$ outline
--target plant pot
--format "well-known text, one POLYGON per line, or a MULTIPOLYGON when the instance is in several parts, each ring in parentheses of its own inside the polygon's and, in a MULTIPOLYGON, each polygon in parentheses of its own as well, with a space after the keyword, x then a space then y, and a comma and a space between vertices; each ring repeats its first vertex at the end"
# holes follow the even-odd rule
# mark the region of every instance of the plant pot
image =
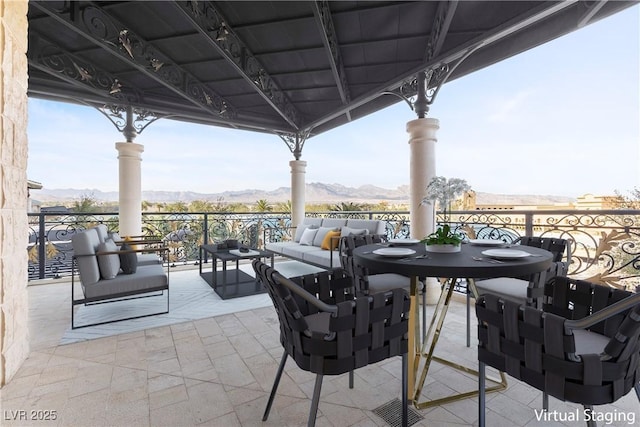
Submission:
POLYGON ((433 244, 431 245, 425 245, 427 252, 442 253, 455 253, 461 251, 461 244, 454 245, 452 244, 433 244))

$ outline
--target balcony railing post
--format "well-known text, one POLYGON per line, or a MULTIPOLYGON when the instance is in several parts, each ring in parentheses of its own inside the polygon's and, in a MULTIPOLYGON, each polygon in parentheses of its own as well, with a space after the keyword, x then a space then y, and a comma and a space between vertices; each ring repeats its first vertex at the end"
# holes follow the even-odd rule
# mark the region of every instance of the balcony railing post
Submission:
POLYGON ((533 212, 529 212, 525 214, 525 236, 530 237, 534 236, 533 235, 533 212))
POLYGON ((39 220, 38 243, 38 260, 39 272, 38 276, 40 280, 45 278, 46 261, 45 232, 45 214, 41 212, 39 215, 39 220))
MULTIPOLYGON (((205 212, 204 214, 203 231, 204 235, 203 236, 203 245, 207 245, 209 241, 208 238, 208 216, 209 214, 205 212)), ((208 262, 208 255, 207 251, 204 251, 204 258, 203 262, 206 263, 208 262)), ((198 249, 198 250, 200 254, 200 249, 198 249)))

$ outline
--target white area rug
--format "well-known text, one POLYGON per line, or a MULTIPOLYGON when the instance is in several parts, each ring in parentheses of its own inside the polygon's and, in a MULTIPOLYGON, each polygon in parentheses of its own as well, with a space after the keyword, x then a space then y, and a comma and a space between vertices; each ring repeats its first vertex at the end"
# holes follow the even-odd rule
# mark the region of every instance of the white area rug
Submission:
MULTIPOLYGON (((59 344, 66 344, 132 332, 194 320, 270 306, 271 301, 267 293, 232 299, 222 300, 199 275, 198 269, 170 273, 170 313, 72 330, 69 325, 59 344)), ((91 306, 79 306, 76 310, 76 324, 80 325, 113 319, 162 311, 166 304, 166 295, 91 306)), ((318 268, 294 260, 275 263, 275 268, 287 278, 322 271, 318 268)), ((250 264, 240 265, 241 270, 253 276, 254 273, 250 264)))

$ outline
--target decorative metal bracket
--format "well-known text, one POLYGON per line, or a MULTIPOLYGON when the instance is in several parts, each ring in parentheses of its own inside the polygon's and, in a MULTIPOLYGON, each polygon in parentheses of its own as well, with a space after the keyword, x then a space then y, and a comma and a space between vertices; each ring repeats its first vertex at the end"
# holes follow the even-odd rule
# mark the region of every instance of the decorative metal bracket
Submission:
MULTIPOLYGON (((62 2, 66 6, 61 9, 57 7, 59 2, 33 1, 29 5, 51 17, 58 23, 75 32, 113 55, 117 58, 201 109, 217 117, 235 119, 236 112, 231 103, 226 100, 177 64, 173 63, 158 49, 154 45, 133 32, 97 4, 89 3, 83 8, 79 8, 79 2, 62 2)), ((83 71, 77 70, 82 75, 83 71)))
POLYGON ((124 106, 112 104, 99 107, 95 107, 125 136, 126 142, 132 142, 145 129, 152 123, 161 118, 170 117, 167 115, 163 115, 130 106, 124 106))
POLYGON ((430 107, 433 103, 440 89, 458 66, 482 45, 478 44, 469 49, 461 57, 450 63, 444 63, 438 64, 424 71, 418 72, 416 76, 401 83, 399 87, 394 91, 387 91, 381 93, 383 94, 396 96, 405 101, 420 119, 426 117, 430 107))
POLYGON ((285 143, 291 152, 294 156, 295 160, 300 160, 301 155, 304 144, 308 138, 311 132, 310 129, 302 132, 296 133, 286 133, 278 132, 277 134, 285 143))

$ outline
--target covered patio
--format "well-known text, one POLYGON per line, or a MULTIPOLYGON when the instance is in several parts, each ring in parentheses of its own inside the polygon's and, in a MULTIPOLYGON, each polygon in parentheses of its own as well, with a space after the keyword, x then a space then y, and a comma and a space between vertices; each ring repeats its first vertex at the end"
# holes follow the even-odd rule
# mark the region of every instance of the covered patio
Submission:
MULTIPOLYGON (((635 2, 172 2, 64 2, 32 1, 27 12, 26 2, 5 2, 2 26, 8 30, 2 52, 15 59, 3 62, 4 91, 6 112, 16 111, 3 122, 3 226, 1 348, 0 383, 2 387, 3 425, 32 425, 48 417, 51 425, 258 425, 281 353, 277 318, 272 307, 234 307, 233 312, 63 345, 57 339, 66 311, 50 309, 68 305, 69 291, 62 283, 45 290, 26 286, 26 254, 20 250, 27 230, 23 207, 27 154, 25 96, 92 105, 102 111, 122 133, 125 141, 115 144, 120 161, 120 234, 138 234, 140 229, 142 145, 133 141, 153 120, 164 118, 270 133, 283 141, 291 152, 292 222, 297 223, 305 214, 303 147, 308 138, 398 102, 406 101, 417 116, 408 113, 412 237, 423 237, 433 229, 433 212, 419 208, 426 184, 435 174, 434 148, 439 121, 426 115, 441 85, 632 6, 635 2)), ((390 360, 357 373, 356 381, 368 386, 349 391, 345 377, 327 379, 320 408, 319 425, 387 425, 374 411, 397 395, 399 360, 390 360)), ((488 396, 489 425, 538 425, 539 393, 513 380, 508 391, 488 396)), ((304 425, 314 379, 290 364, 268 425, 304 425)), ((477 422, 477 401, 471 399, 420 411, 415 425, 472 425, 477 422)), ((463 348, 464 305, 456 302, 443 334, 450 353, 474 363, 474 349, 463 348)), ((435 395, 475 384, 471 378, 442 371, 426 391, 435 395)), ((632 394, 605 410, 614 414, 638 411, 632 394)), ((194 271, 175 272, 172 280, 197 287, 200 279, 194 271)), ((579 407, 552 401, 552 408, 568 413, 579 407)), ((551 420, 544 425, 583 425, 582 421, 551 420)))

